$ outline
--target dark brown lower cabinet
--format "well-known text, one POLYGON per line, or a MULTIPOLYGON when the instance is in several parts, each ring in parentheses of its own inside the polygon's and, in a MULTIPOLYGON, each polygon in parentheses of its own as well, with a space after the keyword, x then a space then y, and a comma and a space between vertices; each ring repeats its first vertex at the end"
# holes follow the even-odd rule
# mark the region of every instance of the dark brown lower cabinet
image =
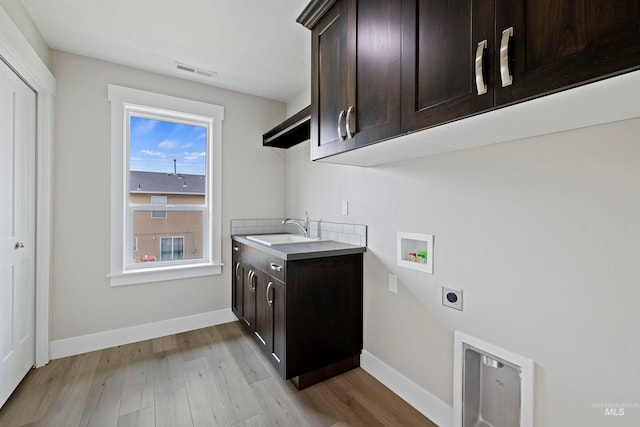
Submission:
POLYGON ((255 294, 252 289, 253 283, 250 271, 241 260, 240 255, 240 245, 234 245, 233 262, 234 274, 232 282, 232 310, 243 324, 248 327, 253 327, 255 315, 255 294))
POLYGON ((284 261, 250 246, 234 241, 233 265, 235 270, 232 287, 232 310, 245 327, 251 333, 267 358, 285 379, 290 379, 300 389, 358 366, 363 345, 362 330, 363 253, 330 256, 291 261, 284 261))
POLYGON ((256 288, 255 292, 256 298, 255 335, 265 354, 282 376, 285 358, 285 347, 284 343, 285 337, 285 287, 284 283, 274 277, 259 271, 255 272, 256 282, 256 288))

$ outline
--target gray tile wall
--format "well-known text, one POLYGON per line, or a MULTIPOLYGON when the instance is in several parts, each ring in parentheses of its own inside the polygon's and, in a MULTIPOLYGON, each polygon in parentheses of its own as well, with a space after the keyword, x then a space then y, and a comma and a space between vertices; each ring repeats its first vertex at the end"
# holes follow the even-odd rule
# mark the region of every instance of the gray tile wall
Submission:
MULTIPOLYGON (((311 237, 317 237, 321 239, 331 240, 361 246, 367 246, 367 225, 328 222, 320 221, 310 221, 309 233, 311 237)), ((301 230, 297 226, 290 224, 283 225, 281 217, 278 219, 235 219, 231 220, 231 235, 263 234, 286 233, 301 234, 301 230)), ((301 224, 304 220, 298 220, 301 224)))

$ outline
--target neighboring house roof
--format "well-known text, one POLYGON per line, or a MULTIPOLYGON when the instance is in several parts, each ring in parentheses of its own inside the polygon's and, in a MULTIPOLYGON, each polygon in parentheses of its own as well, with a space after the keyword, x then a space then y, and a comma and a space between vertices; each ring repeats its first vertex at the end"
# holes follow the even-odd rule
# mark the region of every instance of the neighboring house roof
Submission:
POLYGON ((187 194, 205 194, 206 186, 206 180, 204 175, 178 174, 171 174, 155 172, 135 171, 130 171, 130 193, 134 193, 187 194))

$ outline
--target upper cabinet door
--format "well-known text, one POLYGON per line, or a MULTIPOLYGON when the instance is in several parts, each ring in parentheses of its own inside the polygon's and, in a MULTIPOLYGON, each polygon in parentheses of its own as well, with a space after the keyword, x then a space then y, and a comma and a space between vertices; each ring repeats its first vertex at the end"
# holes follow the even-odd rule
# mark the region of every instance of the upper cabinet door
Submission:
POLYGON ((401 0, 340 0, 333 2, 324 0, 311 2, 298 21, 312 29, 311 158, 317 159, 382 140, 400 133, 401 0))
POLYGON ((348 105, 347 110, 352 107, 349 116, 349 136, 354 138, 356 148, 400 134, 401 41, 401 0, 363 0, 357 2, 356 61, 356 74, 355 85, 356 105, 348 105))
POLYGON ((352 86, 355 79, 355 2, 337 1, 312 28, 312 59, 311 130, 312 158, 318 158, 346 150, 348 141, 345 124, 348 105, 355 104, 355 91, 352 86))
POLYGON ((523 100, 636 69, 640 62, 640 2, 636 0, 496 0, 496 32, 497 54, 495 72, 499 77, 495 97, 497 106, 523 100), (502 74, 511 75, 513 84, 504 86, 509 82, 502 79, 502 74), (501 43, 508 58, 500 54, 501 43), (505 63, 509 69, 505 71, 505 63))
POLYGON ((402 128, 403 132, 413 131, 467 116, 491 108, 493 104, 493 78, 492 70, 494 43, 494 0, 404 0, 402 11, 402 128))

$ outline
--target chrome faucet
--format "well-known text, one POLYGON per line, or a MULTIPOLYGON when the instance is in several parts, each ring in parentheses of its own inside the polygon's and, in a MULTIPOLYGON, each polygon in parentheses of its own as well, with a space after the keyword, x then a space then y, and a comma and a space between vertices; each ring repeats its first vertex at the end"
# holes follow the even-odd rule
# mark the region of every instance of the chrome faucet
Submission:
POLYGON ((306 210, 305 213, 304 225, 299 222, 296 220, 288 218, 283 220, 281 224, 294 224, 300 228, 303 232, 305 237, 309 237, 309 222, 308 213, 306 210))

